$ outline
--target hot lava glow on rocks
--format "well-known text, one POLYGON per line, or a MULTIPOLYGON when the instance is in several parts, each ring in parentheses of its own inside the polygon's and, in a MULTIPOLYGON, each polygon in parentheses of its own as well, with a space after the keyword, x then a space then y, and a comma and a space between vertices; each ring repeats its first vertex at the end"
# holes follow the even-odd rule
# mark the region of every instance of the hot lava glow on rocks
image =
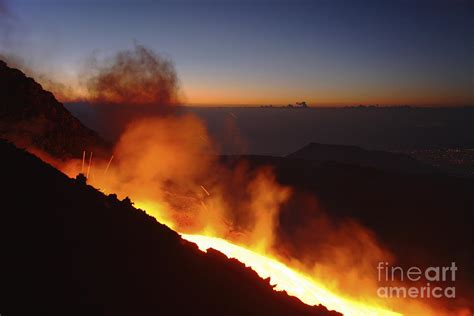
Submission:
POLYGON ((209 136, 205 125, 196 116, 179 114, 173 110, 178 93, 176 76, 171 63, 139 45, 134 50, 121 53, 95 70, 89 82, 89 89, 92 93, 92 106, 101 106, 96 102, 108 104, 101 113, 108 118, 102 121, 108 129, 120 121, 120 136, 110 156, 105 157, 92 153, 90 148, 84 148, 84 156, 64 162, 42 157, 70 177, 76 177, 79 172, 87 176, 87 183, 106 193, 115 194, 121 199, 129 197, 135 205, 180 234, 184 239, 197 244, 202 251, 213 248, 253 269, 263 278, 269 278, 275 289, 285 291, 309 305, 320 304, 346 315, 413 315, 417 316, 462 315, 422 301, 403 299, 384 299, 377 296, 377 262, 394 261, 394 256, 380 245, 372 232, 359 224, 332 225, 330 215, 321 216, 325 210, 313 209, 312 219, 298 224, 294 239, 282 237, 280 220, 283 208, 291 213, 308 209, 304 203, 298 202, 296 190, 278 182, 272 166, 253 166, 244 160, 233 164, 223 162, 216 145, 209 136), (310 238, 316 235, 325 237, 315 241, 310 238), (118 105, 117 112, 109 110, 118 105), (295 247, 301 243, 305 244, 303 248, 295 247))
MULTIPOLYGON (((373 234, 362 226, 347 226, 342 234, 337 234, 324 245, 318 248, 313 257, 287 255, 278 235, 279 215, 283 204, 292 197, 293 189, 278 183, 271 167, 250 168, 247 164, 241 163, 231 168, 220 161, 217 153, 204 125, 194 116, 173 116, 142 119, 130 124, 117 143, 113 152, 113 157, 91 158, 92 153, 85 153, 84 158, 52 163, 69 176, 74 177, 81 172, 88 175, 88 183, 104 192, 117 194, 119 198, 130 197, 134 204, 182 235, 184 239, 196 243, 201 250, 213 248, 253 269, 263 278, 269 278, 276 290, 283 290, 310 305, 321 304, 332 310, 348 315, 449 315, 421 301, 379 298, 376 293, 377 283, 376 262, 391 260, 391 254, 378 245, 373 234)), ((311 231, 309 227, 301 227, 310 231, 305 233, 328 233, 311 231)))
POLYGON ((317 305, 321 304, 342 313, 346 315, 362 316, 379 315, 393 316, 401 314, 384 309, 354 301, 341 297, 328 290, 321 284, 319 284, 310 278, 288 267, 275 259, 257 253, 219 238, 197 235, 182 234, 183 238, 192 242, 196 243, 201 250, 205 251, 210 248, 220 251, 230 258, 235 258, 253 269, 262 278, 270 278, 271 285, 275 285, 275 289, 285 291, 289 294, 299 298, 303 302, 309 305, 317 305))

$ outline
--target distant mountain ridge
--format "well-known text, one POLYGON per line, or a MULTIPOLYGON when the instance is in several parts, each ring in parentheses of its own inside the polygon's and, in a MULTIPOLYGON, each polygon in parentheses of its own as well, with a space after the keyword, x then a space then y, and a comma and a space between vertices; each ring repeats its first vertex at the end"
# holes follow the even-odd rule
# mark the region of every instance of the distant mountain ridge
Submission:
POLYGON ((46 91, 33 79, 28 77, 20 70, 8 67, 6 63, 0 60, 0 138, 8 139, 21 147, 32 147, 42 150, 55 157, 60 158, 79 157, 84 150, 105 150, 109 145, 95 132, 85 126, 66 109, 54 96, 51 92, 46 91))
POLYGON ((407 155, 383 151, 367 150, 357 146, 311 143, 293 153, 286 156, 287 158, 309 160, 323 162, 334 162, 374 168, 389 171, 416 173, 429 173, 436 172, 437 169, 429 165, 423 163, 407 155))

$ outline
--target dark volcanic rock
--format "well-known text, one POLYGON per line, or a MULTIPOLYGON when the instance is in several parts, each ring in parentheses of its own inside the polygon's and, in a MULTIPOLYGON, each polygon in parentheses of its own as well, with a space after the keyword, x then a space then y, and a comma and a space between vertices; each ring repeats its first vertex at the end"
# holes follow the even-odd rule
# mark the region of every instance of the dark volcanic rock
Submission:
POLYGON ((0 137, 10 140, 21 147, 33 147, 45 151, 49 154, 58 158, 80 157, 83 150, 94 151, 105 151, 108 146, 97 133, 87 128, 64 107, 54 96, 51 92, 46 91, 34 80, 18 70, 8 67, 6 63, 0 60, 0 137))
POLYGON ((278 183, 292 187, 294 192, 287 202, 281 207, 278 220, 279 225, 277 235, 281 244, 292 245, 292 258, 304 260, 308 255, 307 251, 313 252, 319 241, 319 233, 301 234, 305 229, 312 229, 311 223, 318 220, 321 213, 327 213, 336 223, 342 223, 347 220, 355 220, 375 233, 378 241, 395 255, 399 265, 407 267, 441 266, 454 262, 461 267, 456 275, 456 300, 467 300, 469 308, 474 308, 474 229, 474 179, 462 178, 439 173, 433 174, 420 174, 380 170, 376 168, 337 163, 264 156, 222 156, 221 161, 231 169, 245 163, 252 171, 267 165, 273 167, 278 183), (314 197, 318 203, 309 203, 314 197))
POLYGON ((2 315, 47 315, 51 316, 118 315, 180 315, 239 316, 243 315, 304 316, 336 316, 341 314, 327 311, 324 307, 310 307, 282 292, 275 292, 268 282, 236 260, 230 260, 217 251, 200 252, 195 245, 181 239, 179 235, 140 210, 135 209, 127 199, 120 201, 113 195, 106 196, 78 179, 74 181, 33 156, 0 140, 0 153, 2 160, 3 201, 0 210, 0 246, 2 257, 0 268, 0 305, 2 315))

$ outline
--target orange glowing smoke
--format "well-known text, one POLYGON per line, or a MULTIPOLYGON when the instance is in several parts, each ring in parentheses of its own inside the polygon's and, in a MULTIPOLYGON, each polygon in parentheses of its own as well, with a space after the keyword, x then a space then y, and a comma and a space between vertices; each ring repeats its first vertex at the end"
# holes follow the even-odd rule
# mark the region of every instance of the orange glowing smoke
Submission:
MULTIPOLYGON (((239 165, 232 171, 219 163, 214 147, 202 122, 195 117, 187 115, 142 119, 132 123, 121 137, 113 153, 113 159, 96 160, 91 164, 89 183, 106 192, 115 193, 120 197, 128 196, 141 208, 188 239, 197 243, 201 249, 214 248, 236 258, 254 269, 263 277, 270 277, 280 290, 285 290, 308 304, 322 303, 328 308, 350 315, 395 315, 399 313, 407 315, 443 315, 443 313, 420 302, 381 299, 376 296, 376 273, 375 262, 387 260, 391 255, 380 247, 372 233, 360 225, 349 224, 336 227, 328 224, 328 218, 320 218, 304 227, 305 234, 324 234, 325 239, 312 251, 308 242, 305 251, 314 255, 294 257, 279 243, 277 233, 281 207, 292 195, 292 189, 278 184, 270 167, 253 170, 244 165, 239 165)), ((59 166, 67 175, 74 176, 82 169, 82 158, 59 166)))

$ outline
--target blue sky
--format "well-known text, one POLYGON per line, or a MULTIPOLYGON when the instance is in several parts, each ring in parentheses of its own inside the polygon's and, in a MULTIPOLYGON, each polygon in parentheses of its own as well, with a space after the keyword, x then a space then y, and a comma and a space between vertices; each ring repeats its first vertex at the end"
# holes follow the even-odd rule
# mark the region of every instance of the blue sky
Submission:
POLYGON ((472 90, 474 69, 473 50, 474 14, 471 1, 452 0, 370 1, 263 1, 198 1, 91 1, 16 0, 6 3, 15 20, 11 40, 2 42, 1 51, 12 52, 57 79, 68 82, 78 74, 90 54, 109 55, 123 49, 131 49, 136 42, 173 59, 180 78, 182 90, 188 104, 285 104, 303 99, 315 105, 357 104, 362 103, 434 105, 461 105, 474 103, 472 90))

